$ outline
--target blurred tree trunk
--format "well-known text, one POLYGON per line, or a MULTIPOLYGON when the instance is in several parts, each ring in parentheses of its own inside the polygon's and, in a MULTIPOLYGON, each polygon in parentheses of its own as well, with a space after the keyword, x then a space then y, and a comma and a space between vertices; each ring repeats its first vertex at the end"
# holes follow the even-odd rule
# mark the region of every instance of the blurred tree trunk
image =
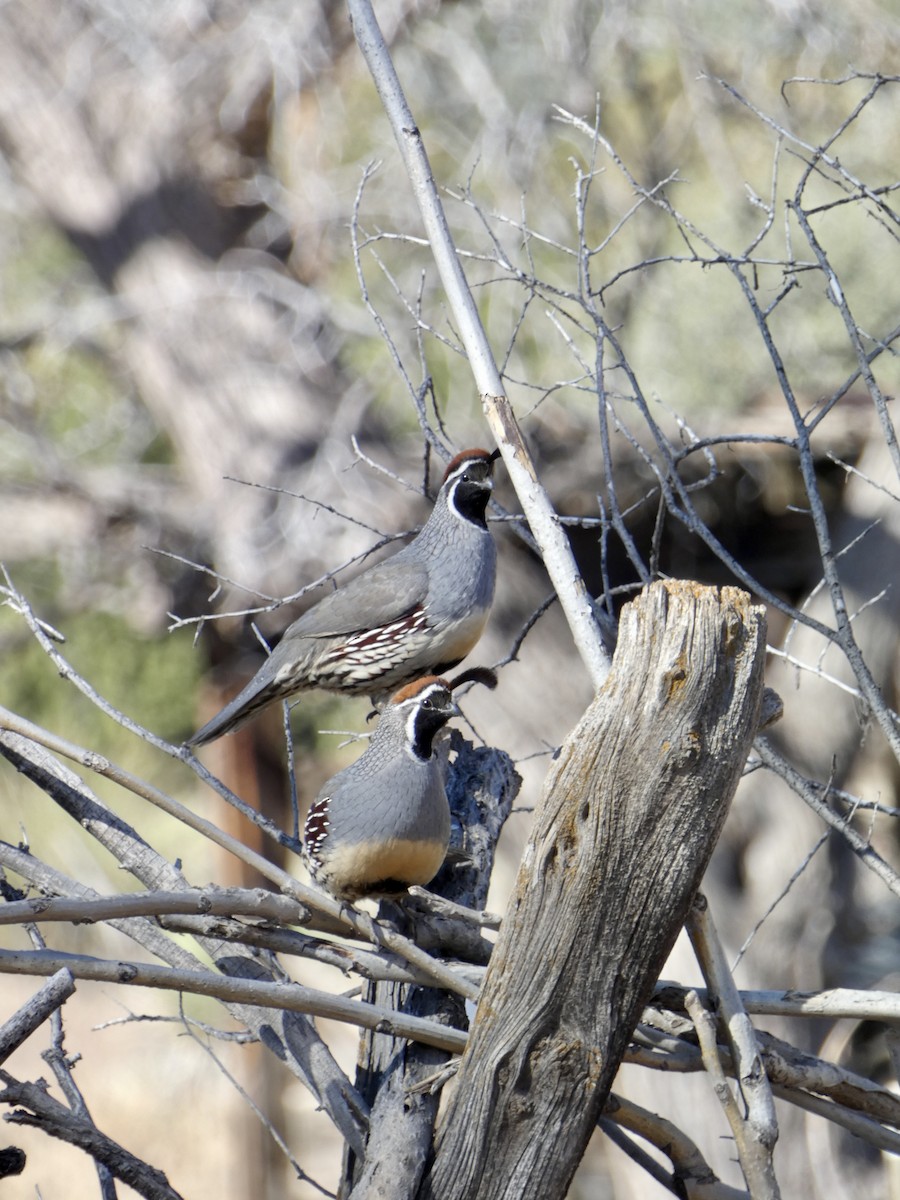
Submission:
POLYGON ((612 674, 562 749, 549 777, 484 987, 456 1084, 438 1128, 435 1160, 418 1196, 444 1200, 564 1196, 594 1128, 633 1029, 682 924, 718 836, 757 727, 763 680, 766 621, 744 592, 685 583, 657 583, 624 610, 612 674))

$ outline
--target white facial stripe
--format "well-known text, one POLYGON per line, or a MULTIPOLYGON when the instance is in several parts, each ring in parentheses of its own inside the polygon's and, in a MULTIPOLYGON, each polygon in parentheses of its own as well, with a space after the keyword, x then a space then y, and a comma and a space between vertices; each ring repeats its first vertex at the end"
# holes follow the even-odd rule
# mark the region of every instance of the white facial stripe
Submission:
MULTIPOLYGON (((448 494, 448 507, 452 514, 458 519, 467 521, 470 520, 459 511, 456 500, 456 493, 458 488, 463 481, 461 477, 454 479, 448 494)), ((489 492, 493 490, 493 479, 487 476, 484 480, 479 481, 479 485, 482 489, 489 492)))
MULTIPOLYGON (((448 483, 452 480, 457 482, 474 464, 487 462, 480 456, 474 456, 465 459, 459 463, 453 472, 444 482, 448 483)), ((492 479, 489 474, 484 481, 485 485, 492 485, 492 479)))
POLYGON ((433 682, 419 692, 412 696, 407 697, 402 703, 403 705, 410 706, 414 716, 415 711, 425 700, 433 695, 437 692, 443 690, 443 685, 439 683, 433 682))
POLYGON ((418 694, 403 701, 401 706, 409 706, 409 712, 405 723, 406 743, 407 751, 418 761, 422 761, 414 751, 416 743, 416 720, 418 712, 425 700, 436 693, 443 690, 442 685, 435 683, 431 683, 418 694))
POLYGON ((415 727, 417 711, 417 705, 414 704, 410 709, 406 722, 405 728, 406 738, 406 747, 407 751, 417 757, 414 753, 413 748, 416 742, 416 731, 415 727))

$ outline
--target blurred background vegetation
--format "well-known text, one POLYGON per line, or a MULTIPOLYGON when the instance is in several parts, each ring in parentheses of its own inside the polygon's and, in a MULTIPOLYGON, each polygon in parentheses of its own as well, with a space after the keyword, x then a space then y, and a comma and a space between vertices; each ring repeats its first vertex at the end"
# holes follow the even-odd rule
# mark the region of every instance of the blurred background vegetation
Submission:
MULTIPOLYGON (((392 138, 340 3, 89 0, 10 0, 0 24, 0 560, 40 615, 67 636, 66 656, 110 703, 176 745, 241 683, 259 650, 246 614, 168 631, 173 620, 255 609, 262 633, 275 636, 299 609, 272 605, 377 541, 423 520, 423 440, 413 398, 427 376, 434 381, 428 411, 456 450, 486 440, 479 403, 447 315, 392 138), (393 351, 362 301, 357 264, 393 351), (399 474, 413 492, 357 457, 353 439, 375 463, 399 474)), ((658 419, 677 444, 680 420, 700 434, 792 432, 749 308, 712 250, 635 192, 663 184, 671 204, 725 253, 741 255, 764 227, 763 204, 773 204, 773 223, 755 249, 760 303, 773 301, 785 284, 787 261, 812 258, 784 207, 806 168, 804 147, 822 145, 846 123, 878 74, 897 69, 900 23, 897 2, 646 0, 387 1, 375 4, 447 202, 450 222, 540 474, 560 512, 595 517, 606 485, 598 442, 593 333, 579 299, 579 218, 603 312, 658 419), (607 150, 564 114, 597 124, 607 150)), ((792 457, 753 446, 729 451, 723 477, 696 500, 713 531, 772 593, 796 603, 822 574, 792 457)), ((591 694, 557 612, 547 614, 492 698, 472 701, 477 732, 522 760, 525 805, 535 802, 546 754, 571 728, 591 694), (557 704, 546 705, 546 679, 556 681, 557 704)), ((59 677, 17 614, 0 609, 3 705, 204 804, 187 772, 115 725, 59 677)), ((897 324, 900 266, 895 228, 814 178, 805 199, 821 194, 820 234, 859 324, 876 342, 897 324)), ((802 407, 820 404, 856 369, 853 351, 820 277, 801 273, 777 320, 781 348, 802 407)), ((618 409, 615 488, 642 554, 649 554, 657 516, 645 457, 648 430, 631 418, 628 378, 608 361, 606 381, 618 409)), ((872 188, 896 188, 900 170, 897 88, 884 87, 847 128, 834 151, 844 168, 872 188)), ((478 660, 498 661, 549 587, 533 557, 501 531, 501 581, 495 616, 478 660)), ((366 706, 309 697, 297 712, 302 800, 351 753, 320 729, 363 728, 366 706)), ((859 388, 821 429, 820 488, 837 521, 847 478, 874 426, 859 388)), ((36 849, 65 863, 71 852, 27 784, 2 771, 3 838, 15 842, 24 827, 36 849)), ((283 795, 278 714, 251 730, 255 800, 277 811, 283 795)), ((695 538, 669 527, 660 554, 666 572, 725 582, 732 576, 695 538)), ((763 873, 753 817, 741 817, 727 851, 732 904, 741 903, 734 879, 763 873)), ((734 910, 737 945, 809 848, 799 833, 764 899, 734 910)), ((650 1195, 598 1160, 575 1195, 650 1195)), ((607 546, 606 569, 622 600, 638 576, 621 546, 607 546)), ((603 585, 596 530, 572 536, 593 591, 603 585)), ((832 929, 816 933, 802 986, 829 982, 820 951, 832 929)), ((105 891, 119 883, 98 857, 84 880, 105 891)), ((879 359, 883 390, 897 390, 896 358, 891 350, 879 359)), ((758 960, 783 978, 785 943, 774 943, 758 960)), ((793 910, 806 929, 826 887, 793 910)), ((250 1193, 224 1178, 209 1192, 225 1200, 250 1193)), ((200 855, 197 883, 226 869, 200 855)), ((523 837, 524 816, 510 835, 510 864, 523 837)), ((212 753, 218 771, 234 769, 226 748, 212 753)), ((515 499, 502 480, 498 497, 515 512, 515 499)), ((883 642, 887 678, 897 649, 883 642)))

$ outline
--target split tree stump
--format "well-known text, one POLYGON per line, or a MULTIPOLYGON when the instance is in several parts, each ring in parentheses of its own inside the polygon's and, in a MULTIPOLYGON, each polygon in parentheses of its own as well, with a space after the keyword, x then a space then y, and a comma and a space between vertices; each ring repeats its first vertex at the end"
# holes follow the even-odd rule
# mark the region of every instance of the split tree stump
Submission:
POLYGON ((418 1193, 420 1200, 553 1200, 564 1197, 599 1116, 631 1034, 682 925, 719 834, 757 728, 763 687, 765 624, 763 611, 739 590, 670 582, 653 584, 622 612, 617 650, 608 679, 564 745, 549 774, 453 1090, 439 1121, 434 1159, 418 1193))

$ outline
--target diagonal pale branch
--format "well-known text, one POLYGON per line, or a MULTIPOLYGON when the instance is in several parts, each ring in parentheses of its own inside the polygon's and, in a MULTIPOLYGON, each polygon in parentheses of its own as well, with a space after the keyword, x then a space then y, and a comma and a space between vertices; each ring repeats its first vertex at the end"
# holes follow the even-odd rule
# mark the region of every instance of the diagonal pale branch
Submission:
MULTIPOLYGON (((876 1121, 891 1125, 900 1130, 900 1098, 888 1087, 882 1086, 844 1067, 803 1052, 774 1036, 761 1031, 759 1035, 765 1069, 773 1087, 777 1085, 793 1093, 800 1091, 813 1092, 834 1102, 830 1111, 851 1110, 862 1113, 876 1121)), ((894 1151, 900 1146, 900 1136, 894 1133, 894 1151)))
POLYGON ((740 1163, 752 1200, 779 1200, 780 1192, 772 1169, 771 1156, 763 1153, 763 1147, 754 1139, 735 1096, 727 1080, 717 1049, 715 1019, 700 1001, 695 991, 691 990, 686 997, 686 1007, 695 1027, 705 1068, 731 1127, 740 1163))
POLYGON ((782 778, 797 795, 832 828, 839 832, 860 861, 888 886, 887 887, 900 899, 900 875, 856 829, 846 817, 832 809, 826 802, 827 793, 822 793, 820 786, 807 778, 795 767, 766 738, 760 737, 753 748, 764 765, 782 778))
POLYGON ((772 1152, 778 1136, 778 1127, 773 1097, 761 1056, 755 1031, 741 1002, 704 895, 698 893, 691 908, 686 927, 732 1051, 735 1072, 746 1109, 746 1116, 739 1116, 740 1136, 736 1135, 741 1162, 754 1198, 777 1197, 779 1192, 774 1170, 772 1152))
POLYGON ((530 455, 510 405, 451 234, 423 142, 369 0, 347 0, 354 33, 395 134, 431 246, 431 250, 472 369, 486 415, 547 570, 559 596, 576 645, 596 689, 600 687, 609 669, 609 661, 600 637, 591 600, 576 564, 568 539, 539 482, 530 455))
POLYGON ((773 1082, 772 1088, 776 1096, 812 1113, 841 1126, 871 1145, 895 1155, 900 1154, 900 1135, 886 1128, 875 1119, 861 1112, 851 1110, 842 1105, 800 1089, 773 1082))

